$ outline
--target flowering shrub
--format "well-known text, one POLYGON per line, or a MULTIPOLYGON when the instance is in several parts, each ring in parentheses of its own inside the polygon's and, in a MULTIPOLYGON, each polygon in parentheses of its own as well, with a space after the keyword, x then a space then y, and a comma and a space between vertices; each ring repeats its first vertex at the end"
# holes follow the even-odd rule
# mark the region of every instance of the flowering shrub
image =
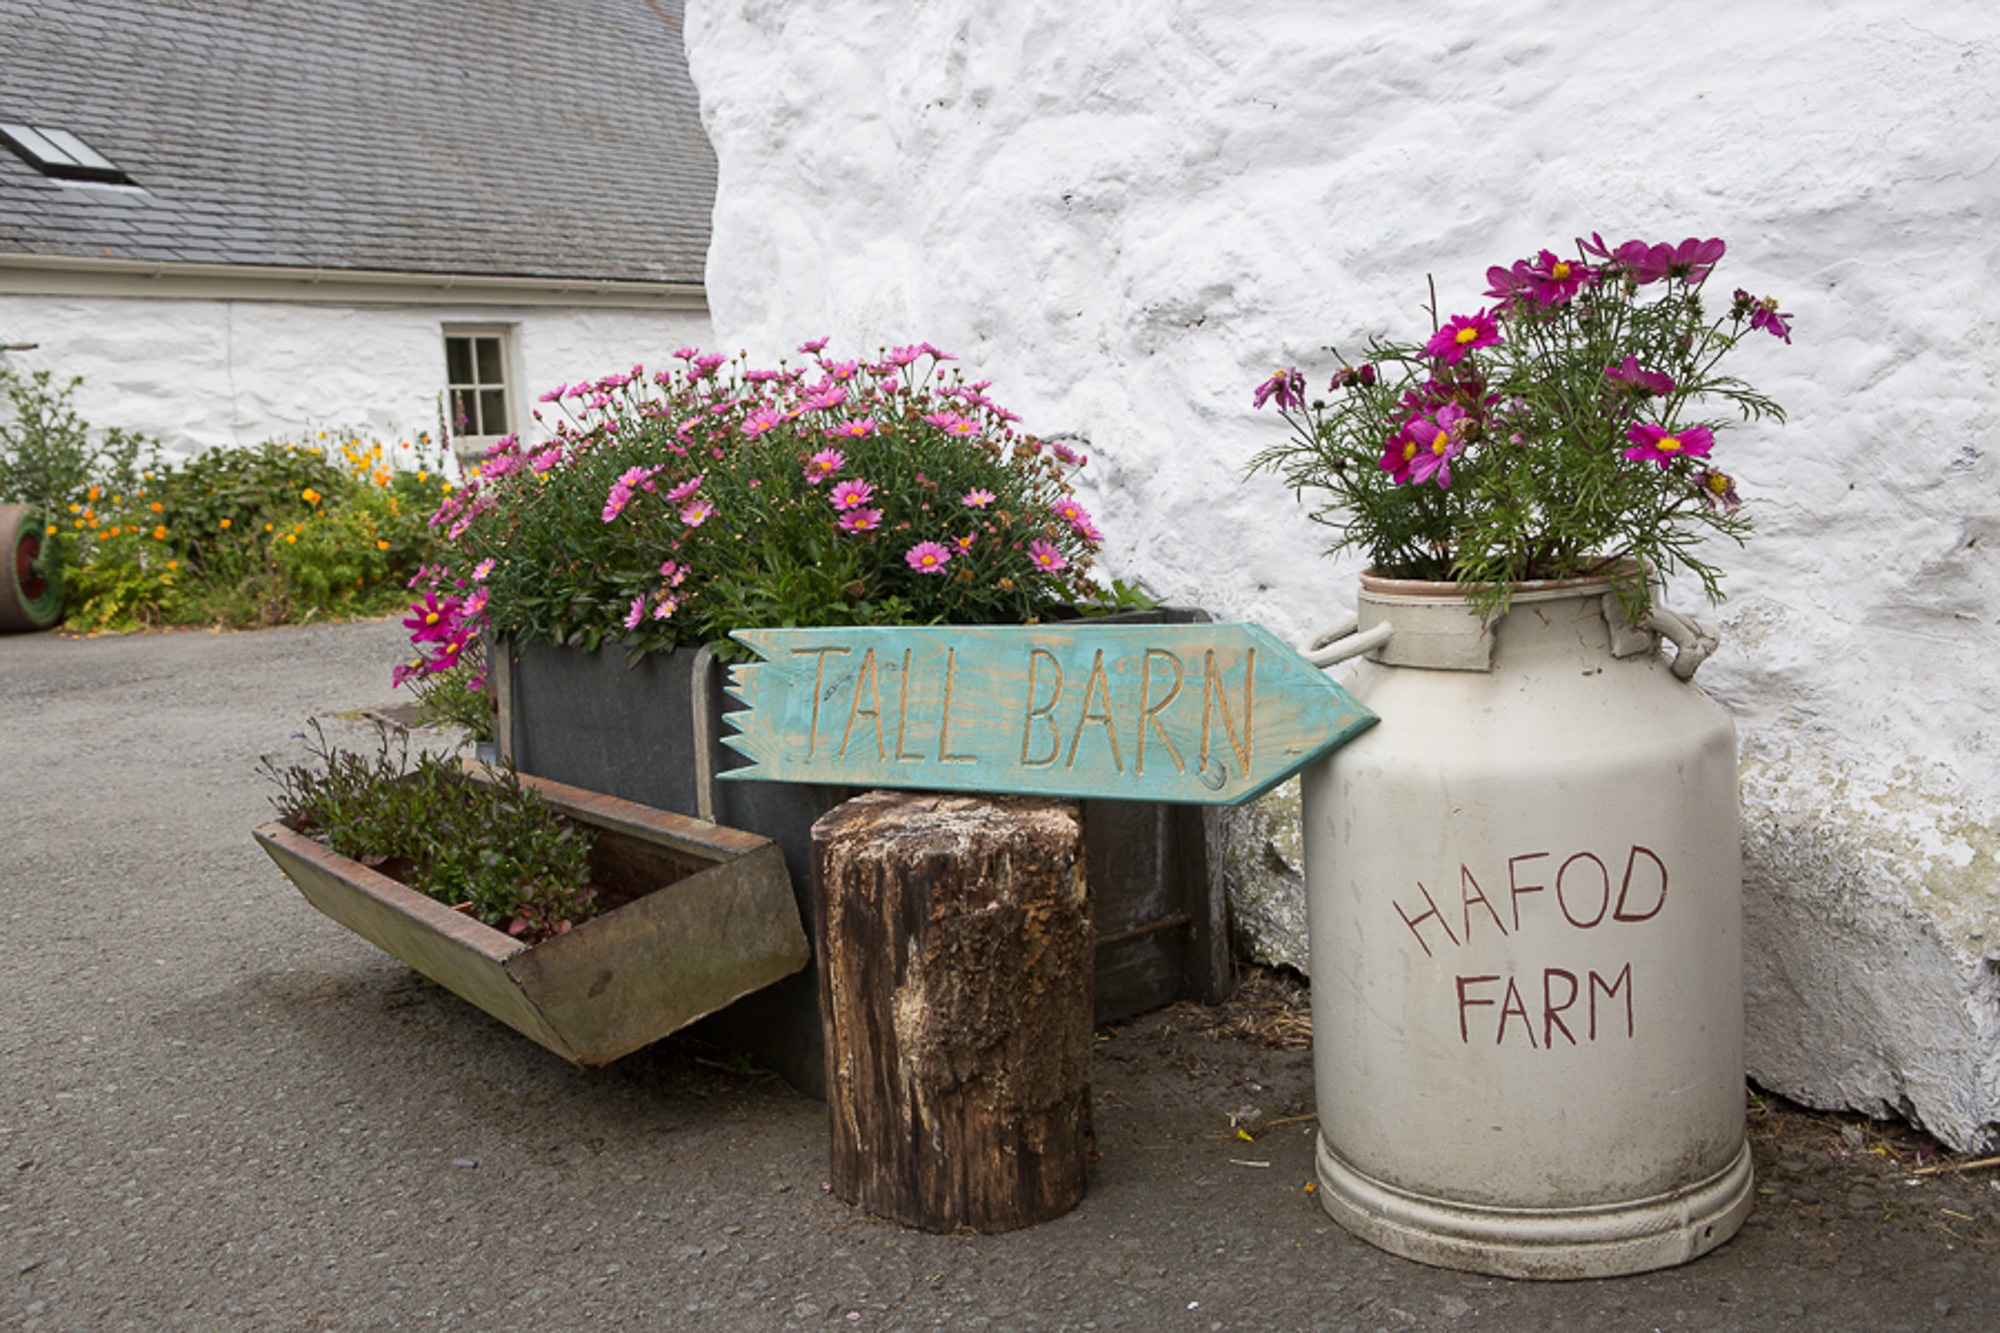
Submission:
POLYGON ((673 369, 647 378, 641 368, 544 394, 562 414, 552 439, 537 447, 506 439, 483 459, 476 480, 448 499, 432 520, 451 542, 451 557, 429 570, 407 623, 418 653, 397 671, 398 681, 453 669, 485 625, 511 638, 594 647, 621 639, 637 654, 720 640, 735 628, 759 626, 1030 622, 1096 591, 1084 574, 1101 538, 1069 483, 1085 459, 1059 443, 1044 443, 1014 430, 1015 417, 985 396, 987 386, 939 370, 950 357, 926 345, 895 349, 876 362, 835 360, 821 340, 803 348, 807 364, 764 369, 683 348, 673 369))
POLYGON ((1719 597, 1720 573, 1697 553, 1704 535, 1716 533, 1741 542, 1748 531, 1734 481, 1711 456, 1727 420, 1704 415, 1711 402, 1733 407, 1744 419, 1784 417, 1777 404, 1717 368, 1722 356, 1755 331, 1790 341, 1790 315, 1740 289, 1719 318, 1705 313, 1702 288, 1726 249, 1721 239, 1690 239, 1677 246, 1632 240, 1612 248, 1595 234, 1570 261, 1549 251, 1488 271, 1490 306, 1445 321, 1422 345, 1370 340, 1364 362, 1334 371, 1327 400, 1307 398, 1302 372, 1287 366, 1256 388, 1255 405, 1275 402, 1294 438, 1256 456, 1251 470, 1278 473, 1292 488, 1327 492, 1312 517, 1339 530, 1332 551, 1359 547, 1384 576, 1459 581, 1483 607, 1505 607, 1509 583, 1614 572, 1627 610, 1640 613, 1650 600, 1643 569, 1693 572, 1711 598, 1719 597))
POLYGON ((184 463, 149 467, 121 489, 92 484, 58 515, 71 542, 68 574, 74 597, 65 623, 78 631, 118 630, 143 625, 205 623, 235 628, 391 611, 402 604, 409 579, 439 545, 426 520, 450 488, 437 452, 424 437, 390 447, 336 432, 330 445, 273 443, 210 450, 184 463))

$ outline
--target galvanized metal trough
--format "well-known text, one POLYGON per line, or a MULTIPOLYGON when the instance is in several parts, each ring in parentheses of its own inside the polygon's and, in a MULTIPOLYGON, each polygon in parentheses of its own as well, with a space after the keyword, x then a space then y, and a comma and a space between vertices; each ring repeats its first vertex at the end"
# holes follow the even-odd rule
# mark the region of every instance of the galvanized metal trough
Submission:
MULTIPOLYGON (((254 830, 257 840, 315 908, 570 1062, 587 1068, 607 1064, 806 966, 810 953, 781 850, 766 838, 523 774, 520 779, 565 816, 597 830, 590 868, 601 908, 599 916, 564 934, 530 947, 273 821, 254 830)), ((465 768, 476 778, 484 769, 468 761, 465 768)))

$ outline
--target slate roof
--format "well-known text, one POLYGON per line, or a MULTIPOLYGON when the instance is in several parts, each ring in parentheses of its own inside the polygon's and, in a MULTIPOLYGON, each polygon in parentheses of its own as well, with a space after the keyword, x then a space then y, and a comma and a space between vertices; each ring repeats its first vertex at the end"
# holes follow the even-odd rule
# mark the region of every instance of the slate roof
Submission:
POLYGON ((0 121, 69 129, 126 171, 143 193, 56 183, 0 147, 0 253, 385 271, 701 283, 716 169, 686 65, 679 0, 124 0, 0 0, 0 121))

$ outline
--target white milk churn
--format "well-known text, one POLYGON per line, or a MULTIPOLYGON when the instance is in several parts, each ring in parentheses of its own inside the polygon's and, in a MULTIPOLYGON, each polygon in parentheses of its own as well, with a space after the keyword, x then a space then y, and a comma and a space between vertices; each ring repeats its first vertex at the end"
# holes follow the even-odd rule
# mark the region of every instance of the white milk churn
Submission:
POLYGON ((1321 637, 1310 656, 1321 665, 1366 653, 1349 688, 1382 722, 1304 773, 1303 803, 1318 1111, 1320 1200, 1342 1226, 1384 1249, 1423 1262, 1514 1277, 1581 1278, 1636 1272, 1688 1261, 1730 1238, 1750 1209, 1753 1179, 1744 1123, 1740 848, 1735 730, 1728 714, 1689 681, 1715 642, 1712 632, 1669 610, 1631 627, 1603 579, 1516 585, 1508 612, 1489 623, 1454 585, 1363 577, 1357 621, 1321 637))

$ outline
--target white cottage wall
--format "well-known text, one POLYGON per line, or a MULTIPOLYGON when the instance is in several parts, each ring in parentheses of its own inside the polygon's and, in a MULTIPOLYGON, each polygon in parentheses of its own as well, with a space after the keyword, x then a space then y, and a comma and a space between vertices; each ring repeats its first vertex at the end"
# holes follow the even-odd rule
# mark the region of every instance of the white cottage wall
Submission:
POLYGON ((1986 681, 2000 636, 2000 459, 1975 428, 2000 401, 2000 253, 1988 233, 1999 202, 2000 12, 1972 0, 1844 5, 1437 0, 1386 7, 1291 3, 812 0, 688 4, 689 58, 720 167, 707 291, 723 343, 769 357, 822 334, 849 348, 925 339, 956 352, 1038 433, 1074 432, 1091 440, 1087 498, 1110 541, 1107 565, 1165 595, 1302 638, 1351 606, 1354 564, 1316 559, 1324 541, 1283 488, 1242 471, 1282 428, 1249 404, 1255 382, 1293 361, 1323 388, 1335 345, 1426 331, 1424 275, 1435 274, 1445 314, 1478 307, 1485 269, 1598 230, 1611 240, 1723 236, 1732 247, 1715 283, 1778 296, 1796 317, 1796 345, 1748 343, 1737 369, 1791 409, 1790 424, 1735 430, 1718 447, 1759 526, 1745 551, 1722 550, 1731 600, 1709 611, 1683 586, 1675 600, 1720 622, 1725 646, 1701 679, 1738 717, 1744 757, 1752 1074, 1768 1086, 1819 1105, 1905 1112, 1959 1147, 1989 1142, 2000 1119, 2000 710, 1986 681))
POLYGON ((673 349, 710 338, 705 312, 549 308, 544 306, 341 305, 243 300, 150 299, 94 296, 0 296, 0 342, 37 344, 33 351, 6 353, 10 367, 84 377, 73 403, 92 426, 135 429, 160 439, 168 455, 183 458, 217 445, 249 445, 326 428, 350 428, 387 439, 437 432, 440 397, 445 386, 444 326, 505 325, 512 328, 516 426, 534 436, 536 397, 557 384, 629 369, 635 361, 663 367, 673 349))

